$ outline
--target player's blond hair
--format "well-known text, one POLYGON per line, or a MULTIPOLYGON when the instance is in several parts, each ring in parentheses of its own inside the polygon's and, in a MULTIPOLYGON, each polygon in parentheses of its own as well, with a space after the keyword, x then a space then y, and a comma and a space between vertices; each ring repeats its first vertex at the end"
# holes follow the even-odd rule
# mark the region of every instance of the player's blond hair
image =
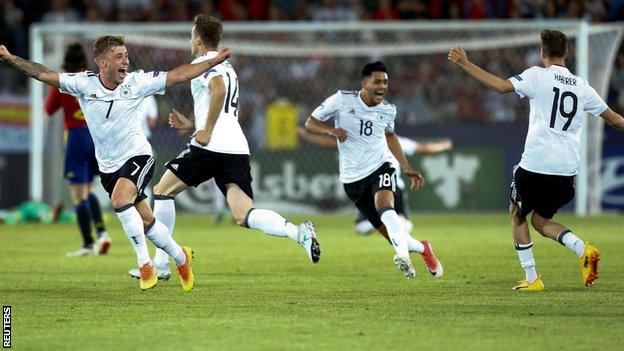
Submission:
POLYGON ((107 36, 102 36, 98 38, 94 41, 93 48, 93 55, 96 59, 102 55, 108 52, 111 48, 119 46, 123 46, 125 45, 123 36, 105 35, 107 36))

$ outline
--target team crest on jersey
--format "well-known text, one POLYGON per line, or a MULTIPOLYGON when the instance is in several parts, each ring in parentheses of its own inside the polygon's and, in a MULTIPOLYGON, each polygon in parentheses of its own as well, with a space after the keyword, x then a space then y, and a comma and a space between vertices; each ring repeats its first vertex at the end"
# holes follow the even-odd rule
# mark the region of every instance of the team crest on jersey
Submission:
POLYGON ((132 91, 131 90, 128 86, 125 86, 120 90, 120 94, 122 98, 128 98, 132 95, 132 91))

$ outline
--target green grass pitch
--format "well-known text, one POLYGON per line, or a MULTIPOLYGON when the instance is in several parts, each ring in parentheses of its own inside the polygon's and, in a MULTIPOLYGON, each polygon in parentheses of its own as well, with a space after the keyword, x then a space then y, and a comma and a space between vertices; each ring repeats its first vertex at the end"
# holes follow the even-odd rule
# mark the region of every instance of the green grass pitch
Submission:
POLYGON ((513 248, 507 215, 415 215, 414 237, 431 241, 445 268, 445 276, 438 280, 428 275, 419 256, 412 255, 419 274, 410 282, 392 265, 393 250, 378 235, 359 237, 353 234, 350 216, 314 216, 323 253, 319 265, 312 265, 302 249, 291 240, 275 238, 228 224, 214 225, 209 216, 185 215, 178 217, 175 238, 194 249, 196 286, 191 293, 182 293, 177 276, 143 293, 126 272, 135 264, 133 252, 115 217, 107 220, 113 243, 109 256, 66 259, 63 254, 79 244, 75 224, 0 226, 0 303, 12 306, 12 343, 15 350, 66 350, 89 349, 126 350, 442 350, 620 350, 624 344, 624 228, 622 218, 615 216, 581 219, 566 215, 557 218, 599 248, 602 256, 600 277, 594 287, 581 287, 578 263, 571 251, 534 233, 533 238, 537 269, 545 281, 546 292, 521 294, 510 289, 523 274, 513 248))

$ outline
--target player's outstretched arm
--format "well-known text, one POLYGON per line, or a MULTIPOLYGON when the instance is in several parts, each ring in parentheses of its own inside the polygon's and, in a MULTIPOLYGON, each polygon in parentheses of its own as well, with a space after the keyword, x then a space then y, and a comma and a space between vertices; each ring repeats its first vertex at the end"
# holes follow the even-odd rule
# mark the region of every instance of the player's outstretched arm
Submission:
POLYGON ((209 69, 219 64, 227 59, 231 54, 230 48, 222 48, 214 58, 193 64, 185 64, 177 67, 167 73, 166 86, 168 87, 188 81, 199 76, 209 69))
POLYGON ((320 134, 324 134, 332 136, 336 138, 341 142, 344 142, 347 138, 347 131, 341 128, 332 128, 328 126, 311 116, 306 120, 305 125, 306 129, 314 133, 320 134))
POLYGON ((389 149, 393 155, 399 162, 401 166, 403 173, 410 177, 411 181, 410 189, 418 189, 424 185, 425 181, 424 177, 420 173, 412 168, 406 158, 404 153, 402 149, 398 138, 395 133, 386 133, 386 138, 387 144, 389 149))
POLYGON ((506 93, 514 91, 514 88, 512 84, 509 80, 501 78, 482 69, 468 60, 466 52, 458 45, 451 49, 448 55, 448 59, 474 78, 483 84, 499 93, 506 93))
POLYGON ((317 146, 327 148, 331 148, 335 149, 338 144, 335 137, 332 137, 309 132, 306 128, 300 126, 297 128, 297 132, 300 138, 308 142, 317 146))
POLYGON ((602 118, 612 127, 622 133, 624 133, 624 117, 623 117, 609 108, 607 108, 601 115, 602 118))
POLYGON ((424 142, 418 143, 416 148, 415 153, 429 154, 433 154, 453 149, 453 144, 451 139, 446 138, 436 141, 428 142, 424 142))
POLYGON ((23 59, 15 55, 12 55, 4 45, 0 45, 0 60, 5 62, 24 74, 35 79, 52 86, 59 87, 59 74, 38 63, 23 59))

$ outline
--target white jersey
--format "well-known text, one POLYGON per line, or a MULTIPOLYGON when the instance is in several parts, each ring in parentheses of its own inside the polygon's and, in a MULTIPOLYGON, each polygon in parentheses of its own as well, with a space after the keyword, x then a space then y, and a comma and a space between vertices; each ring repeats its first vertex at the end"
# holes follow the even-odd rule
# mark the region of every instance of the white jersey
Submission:
POLYGON ((100 171, 104 173, 112 173, 116 171, 130 158, 141 155, 152 155, 152 149, 141 128, 140 113, 141 103, 146 96, 164 93, 166 85, 166 72, 131 72, 125 77, 124 82, 111 91, 103 86, 97 74, 87 71, 80 73, 59 73, 60 90, 76 97, 84 114, 95 148, 96 157, 100 171))
POLYGON ((150 124, 149 120, 156 120, 158 117, 158 110, 156 98, 152 94, 144 99, 141 105, 140 113, 141 127, 143 132, 148 139, 152 138, 151 137, 151 133, 150 124))
MULTIPOLYGON (((221 76, 227 88, 224 104, 213 130, 210 140, 207 146, 202 146, 194 139, 191 140, 191 145, 209 150, 215 152, 234 154, 250 154, 248 143, 239 123, 238 116, 239 85, 236 73, 231 65, 227 60, 215 66, 198 77, 191 81, 191 90, 194 102, 194 106, 195 126, 197 131, 203 129, 207 121, 210 101, 210 95, 209 84, 211 79, 215 77, 221 76)), ((192 63, 198 63, 213 58, 217 55, 217 51, 211 51, 193 60, 192 63)))
POLYGON ((385 100, 380 104, 370 107, 365 104, 361 98, 359 91, 339 91, 328 98, 311 113, 312 117, 320 121, 325 121, 334 116, 335 128, 341 128, 347 131, 348 135, 346 141, 338 143, 340 179, 341 183, 351 183, 364 178, 374 172, 385 162, 390 162, 392 158, 387 151, 386 132, 394 133, 394 122, 396 115, 396 107, 385 100))
POLYGON ((542 174, 571 176, 578 173, 580 161, 580 149, 581 133, 583 126, 582 112, 587 112, 597 116, 604 112, 608 107, 586 80, 574 75, 566 67, 553 65, 547 68, 532 67, 509 79, 517 93, 522 97, 527 96, 530 100, 530 106, 529 127, 524 150, 519 166, 529 171, 542 174))

